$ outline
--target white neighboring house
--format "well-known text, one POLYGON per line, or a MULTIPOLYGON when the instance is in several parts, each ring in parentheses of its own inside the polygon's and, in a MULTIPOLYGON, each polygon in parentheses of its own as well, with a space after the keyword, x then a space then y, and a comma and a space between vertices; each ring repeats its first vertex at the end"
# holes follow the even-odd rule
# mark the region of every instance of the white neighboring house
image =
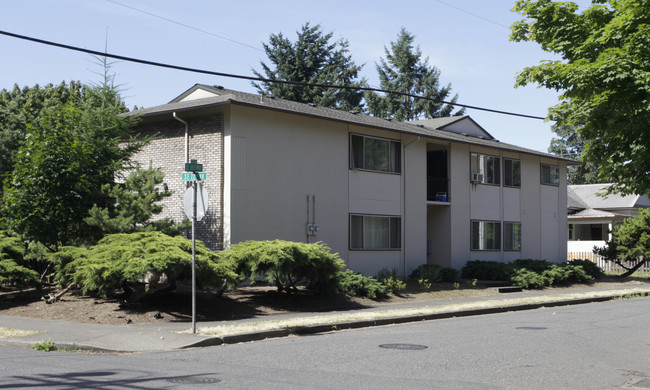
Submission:
POLYGON ((625 219, 637 215, 640 208, 650 207, 650 198, 646 195, 628 195, 624 196, 617 194, 603 195, 610 184, 590 184, 586 185, 568 185, 568 243, 567 248, 570 255, 574 253, 591 253, 594 246, 604 247, 606 241, 611 239, 611 233, 614 225, 622 223, 625 219))
POLYGON ((185 161, 186 139, 190 158, 204 164, 211 207, 200 227, 200 238, 215 250, 240 241, 279 239, 307 242, 323 241, 342 257, 350 269, 372 276, 385 267, 407 275, 420 264, 429 263, 460 268, 469 260, 492 260, 504 262, 524 258, 566 261, 567 202, 566 167, 575 161, 499 142, 467 115, 403 123, 361 114, 197 84, 167 104, 132 112, 140 117, 139 133, 160 135, 136 157, 143 163, 161 167, 166 173, 166 185, 176 193, 165 205, 165 216, 182 219, 182 194, 187 185, 179 180, 185 161))

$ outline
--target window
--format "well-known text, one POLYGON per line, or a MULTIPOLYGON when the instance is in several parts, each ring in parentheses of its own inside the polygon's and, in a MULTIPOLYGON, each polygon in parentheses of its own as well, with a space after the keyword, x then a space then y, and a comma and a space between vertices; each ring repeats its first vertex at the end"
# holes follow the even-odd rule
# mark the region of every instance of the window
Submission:
POLYGON ((350 169, 360 169, 384 172, 401 173, 401 146, 400 142, 379 138, 351 134, 350 139, 350 169))
POLYGON ((541 164, 541 184, 559 186, 559 167, 545 164, 541 164))
POLYGON ((476 180, 477 181, 484 184, 493 184, 497 185, 500 184, 500 157, 471 153, 471 173, 473 174, 471 178, 472 181, 476 180))
POLYGON ((401 217, 378 216, 362 215, 350 215, 350 249, 369 250, 378 250, 401 249, 401 217))
POLYGON ((521 249, 522 236, 521 231, 521 223, 517 222, 504 222, 504 250, 515 251, 520 251, 521 249))
POLYGON ((500 250, 501 246, 501 222, 485 221, 471 221, 471 250, 500 250))
POLYGON ((504 158, 503 164, 504 166, 504 174, 503 172, 504 180, 504 186, 515 187, 521 187, 521 165, 520 160, 514 159, 504 158))

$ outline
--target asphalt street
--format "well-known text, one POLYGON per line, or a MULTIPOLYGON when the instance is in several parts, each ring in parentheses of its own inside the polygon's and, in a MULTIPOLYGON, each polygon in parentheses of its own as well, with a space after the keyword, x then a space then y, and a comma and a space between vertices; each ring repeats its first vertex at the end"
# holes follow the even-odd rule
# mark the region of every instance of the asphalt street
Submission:
POLYGON ((386 388, 437 389, 637 389, 650 387, 650 297, 596 303, 386 326, 195 349, 151 353, 111 354, 50 353, 10 347, 0 347, 0 389, 40 388, 57 389, 99 388, 162 389, 217 388, 240 389, 260 388, 269 389, 338 389, 342 388, 371 389, 386 388))

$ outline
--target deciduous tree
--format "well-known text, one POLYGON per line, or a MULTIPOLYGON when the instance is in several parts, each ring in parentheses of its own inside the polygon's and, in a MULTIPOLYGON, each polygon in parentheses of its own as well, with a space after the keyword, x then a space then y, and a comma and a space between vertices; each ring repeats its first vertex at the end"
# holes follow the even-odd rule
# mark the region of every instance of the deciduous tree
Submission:
POLYGON ((519 0, 513 9, 525 18, 512 26, 511 40, 537 42, 543 50, 556 55, 561 59, 544 61, 539 65, 528 67, 518 74, 516 85, 538 84, 547 88, 561 91, 559 104, 549 109, 549 119, 557 121, 559 126, 572 129, 586 142, 582 160, 593 163, 598 169, 599 181, 615 183, 608 190, 626 193, 647 193, 650 189, 650 138, 647 132, 650 115, 650 2, 634 0, 592 0, 592 6, 581 12, 575 3, 544 0, 519 0))
POLYGON ((111 199, 100 192, 102 185, 114 182, 116 175, 128 167, 130 156, 142 147, 144 141, 129 139, 129 130, 133 123, 133 119, 118 115, 126 110, 111 80, 107 79, 102 85, 93 88, 83 87, 83 100, 72 99, 41 109, 26 127, 24 139, 14 158, 14 166, 11 178, 7 182, 3 212, 10 230, 19 234, 26 240, 41 242, 51 250, 55 250, 59 244, 68 244, 86 241, 93 233, 83 221, 94 204, 105 206, 111 199))

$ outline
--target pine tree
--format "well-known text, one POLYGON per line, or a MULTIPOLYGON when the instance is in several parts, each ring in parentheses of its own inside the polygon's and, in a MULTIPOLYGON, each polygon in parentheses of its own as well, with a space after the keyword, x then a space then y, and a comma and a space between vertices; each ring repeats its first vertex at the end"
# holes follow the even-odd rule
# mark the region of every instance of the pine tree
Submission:
POLYGON ((138 166, 126 178, 124 183, 106 184, 102 187, 102 192, 113 200, 112 204, 106 207, 100 207, 96 205, 89 211, 89 216, 83 220, 87 225, 101 229, 102 234, 127 233, 158 230, 171 235, 178 235, 187 224, 176 225, 170 218, 152 220, 152 218, 161 212, 163 208, 159 203, 165 198, 173 194, 168 190, 161 187, 165 175, 160 168, 153 168, 143 169, 138 166))
MULTIPOLYGON (((349 43, 343 39, 332 43, 333 32, 323 34, 320 24, 312 27, 307 22, 298 33, 297 41, 292 42, 280 33, 269 36, 269 42, 264 44, 264 48, 268 57, 270 64, 261 62, 262 72, 252 70, 259 78, 317 84, 355 86, 360 87, 365 85, 365 80, 358 80, 358 74, 362 67, 354 63, 349 52, 349 43)), ((298 102, 313 103, 322 106, 347 110, 360 110, 363 94, 360 90, 352 89, 339 89, 266 82, 256 83, 252 84, 261 93, 298 102)))
MULTIPOLYGON (((369 112, 373 115, 403 121, 426 118, 443 117, 464 114, 464 108, 452 113, 454 105, 439 102, 447 99, 451 90, 451 83, 444 87, 440 87, 439 82, 440 71, 435 67, 428 64, 428 57, 423 59, 420 48, 413 46, 415 36, 402 28, 395 42, 391 42, 390 49, 385 48, 386 59, 381 58, 380 63, 376 66, 379 76, 381 89, 425 97, 433 100, 418 99, 397 94, 388 93, 384 96, 368 91, 365 96, 369 112)), ((450 102, 455 104, 458 96, 454 95, 450 102)))

